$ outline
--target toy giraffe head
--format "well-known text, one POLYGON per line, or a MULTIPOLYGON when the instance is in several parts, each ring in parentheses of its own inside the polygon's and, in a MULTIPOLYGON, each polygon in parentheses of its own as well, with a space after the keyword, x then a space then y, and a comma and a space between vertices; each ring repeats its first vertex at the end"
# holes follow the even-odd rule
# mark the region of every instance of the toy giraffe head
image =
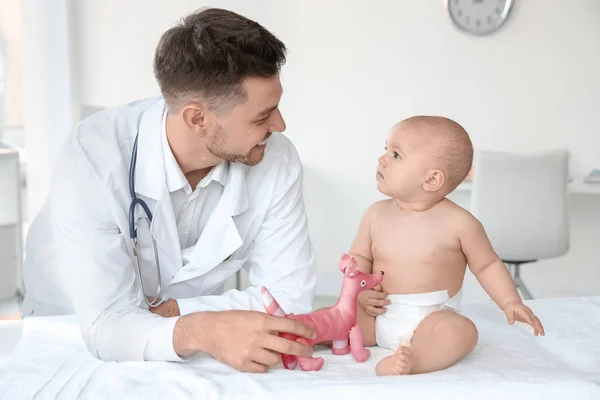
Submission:
POLYGON ((383 279, 383 272, 376 274, 368 274, 361 272, 355 258, 347 254, 344 254, 339 263, 339 268, 345 274, 342 291, 342 295, 358 296, 358 293, 366 290, 370 290, 381 283, 383 279))

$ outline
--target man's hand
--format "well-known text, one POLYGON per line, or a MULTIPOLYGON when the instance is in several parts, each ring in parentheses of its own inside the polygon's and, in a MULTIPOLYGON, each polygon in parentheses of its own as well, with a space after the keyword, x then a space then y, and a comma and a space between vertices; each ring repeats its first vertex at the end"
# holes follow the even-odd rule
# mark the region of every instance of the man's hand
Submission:
POLYGON ((503 306, 503 310, 507 317, 508 323, 512 325, 516 320, 520 322, 529 324, 533 328, 535 337, 540 333, 543 337, 545 334, 543 327, 540 321, 534 314, 531 309, 526 306, 520 301, 512 300, 514 301, 510 301, 503 306))
POLYGON ((386 299, 387 293, 382 292, 381 284, 370 290, 364 291, 359 294, 358 298, 358 302, 360 306, 364 309, 367 314, 371 316, 376 317, 386 312, 388 308, 384 308, 392 302, 388 299, 386 299))
POLYGON ((156 307, 150 308, 150 312, 156 314, 160 315, 163 317, 167 318, 171 317, 180 316, 180 312, 177 301, 172 299, 170 299, 156 307))
POLYGON ((202 312, 187 315, 180 318, 175 325, 174 344, 175 350, 180 356, 185 357, 200 351, 208 352, 216 359, 240 371, 247 372, 265 372, 281 360, 281 353, 307 357, 312 355, 313 351, 312 347, 280 337, 279 332, 288 333, 308 339, 314 339, 316 335, 314 329, 295 320, 281 317, 277 317, 256 311, 234 311, 202 312))

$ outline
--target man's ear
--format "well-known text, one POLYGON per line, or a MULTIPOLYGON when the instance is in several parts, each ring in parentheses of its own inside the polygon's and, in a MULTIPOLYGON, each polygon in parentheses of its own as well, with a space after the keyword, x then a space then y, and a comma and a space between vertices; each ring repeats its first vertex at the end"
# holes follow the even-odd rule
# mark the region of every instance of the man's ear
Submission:
POLYGON ((428 177, 423 185, 423 189, 427 192, 434 192, 441 189, 445 182, 445 176, 442 170, 433 170, 428 173, 428 177))
POLYGON ((209 131, 209 125, 211 124, 211 120, 210 111, 206 107, 199 103, 191 103, 184 106, 181 112, 184 122, 189 129, 203 136, 209 131))

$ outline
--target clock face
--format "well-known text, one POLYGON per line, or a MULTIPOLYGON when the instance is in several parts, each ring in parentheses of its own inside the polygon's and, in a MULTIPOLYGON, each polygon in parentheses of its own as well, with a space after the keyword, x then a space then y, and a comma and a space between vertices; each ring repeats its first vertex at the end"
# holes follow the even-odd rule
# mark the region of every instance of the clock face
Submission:
POLYGON ((514 0, 445 0, 446 9, 453 23, 463 30, 476 35, 484 35, 495 31, 504 23, 508 16, 514 0))

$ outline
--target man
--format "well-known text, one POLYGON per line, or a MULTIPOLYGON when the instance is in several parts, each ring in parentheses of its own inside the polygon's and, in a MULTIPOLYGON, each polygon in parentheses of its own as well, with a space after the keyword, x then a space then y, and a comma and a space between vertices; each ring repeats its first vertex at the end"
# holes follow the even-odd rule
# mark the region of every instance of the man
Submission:
POLYGON ((266 285, 288 313, 310 312, 316 281, 316 268, 301 191, 302 167, 295 148, 282 134, 286 126, 278 107, 282 92, 278 71, 285 60, 285 45, 256 22, 222 9, 208 9, 190 15, 163 35, 155 53, 154 72, 163 96, 103 111, 84 120, 66 141, 53 172, 50 196, 30 229, 24 275, 26 290, 23 316, 76 313, 86 345, 95 356, 104 360, 157 360, 178 361, 202 351, 239 370, 260 372, 279 362, 280 354, 311 355, 312 349, 279 337, 278 332, 290 332, 307 338, 315 334, 311 328, 291 320, 265 315, 259 289, 266 285), (245 291, 232 290, 222 294, 224 283, 243 267, 247 269, 252 287, 245 291))

